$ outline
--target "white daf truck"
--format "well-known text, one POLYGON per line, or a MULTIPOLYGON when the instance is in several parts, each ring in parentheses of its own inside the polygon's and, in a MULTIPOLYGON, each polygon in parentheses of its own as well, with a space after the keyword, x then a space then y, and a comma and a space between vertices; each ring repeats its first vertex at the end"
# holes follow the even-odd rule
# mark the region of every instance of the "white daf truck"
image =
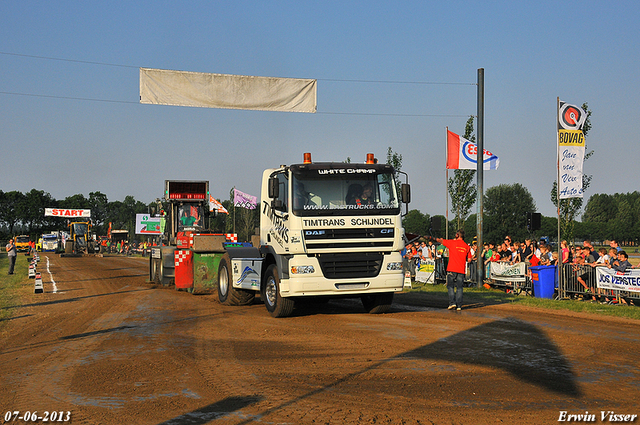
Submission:
POLYGON ((231 273, 221 270, 218 274, 218 290, 220 301, 232 304, 234 299, 248 301, 248 291, 259 291, 267 309, 275 317, 289 316, 293 310, 296 300, 305 297, 359 297, 369 313, 384 313, 390 308, 394 292, 402 290, 404 279, 400 252, 404 245, 401 218, 401 203, 411 201, 409 184, 402 184, 398 192, 395 169, 387 164, 376 164, 372 154, 368 154, 366 163, 312 163, 310 154, 305 154, 303 163, 263 171, 260 210, 260 240, 253 261, 245 255, 231 273), (260 279, 243 279, 243 275, 260 276, 260 279))

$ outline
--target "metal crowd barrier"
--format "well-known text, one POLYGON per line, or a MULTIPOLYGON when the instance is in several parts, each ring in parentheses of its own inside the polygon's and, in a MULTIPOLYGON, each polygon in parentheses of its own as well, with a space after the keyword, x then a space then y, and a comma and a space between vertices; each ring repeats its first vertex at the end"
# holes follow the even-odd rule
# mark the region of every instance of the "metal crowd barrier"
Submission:
MULTIPOLYGON (((575 299, 594 300, 605 303, 609 302, 613 303, 624 302, 640 306, 640 292, 616 291, 597 287, 597 281, 596 268, 588 265, 565 264, 560 266, 560 279, 555 289, 554 299, 575 299), (582 277, 585 284, 580 283, 578 277, 582 277)), ((533 287, 529 265, 524 263, 519 272, 512 277, 506 276, 492 276, 490 269, 492 262, 489 267, 485 267, 485 273, 484 284, 503 290, 508 293, 533 296, 533 287)), ((435 259, 434 276, 434 284, 446 284, 446 269, 447 257, 435 259)), ((464 286, 476 286, 475 274, 468 268, 464 286)))

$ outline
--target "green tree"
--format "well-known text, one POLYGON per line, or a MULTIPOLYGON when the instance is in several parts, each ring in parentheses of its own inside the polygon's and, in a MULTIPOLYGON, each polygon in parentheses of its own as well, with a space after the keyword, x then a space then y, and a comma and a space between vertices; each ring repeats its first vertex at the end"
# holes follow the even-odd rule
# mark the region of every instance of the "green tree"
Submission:
POLYGON ((105 235, 107 230, 107 225, 106 221, 108 212, 109 203, 106 195, 98 191, 99 192, 90 192, 88 202, 91 213, 91 217, 94 227, 93 231, 100 235, 105 235))
POLYGON ((421 235, 428 235, 430 226, 429 215, 421 213, 419 210, 415 209, 409 211, 402 220, 403 227, 406 233, 411 233, 421 235))
POLYGON ((21 219, 21 215, 23 208, 25 196, 22 192, 16 191, 11 191, 9 192, 2 192, 0 204, 0 222, 4 223, 7 227, 10 235, 14 235, 16 228, 21 219))
POLYGON ((45 214, 45 208, 51 207, 53 203, 53 199, 51 195, 41 190, 32 189, 31 191, 25 194, 21 213, 23 222, 27 228, 27 232, 33 237, 42 232, 45 221, 44 212, 45 214))
POLYGON ((399 173, 401 169, 402 165, 402 155, 396 152, 393 152, 392 148, 389 145, 387 152, 387 164, 391 165, 394 169, 396 173, 395 178, 397 192, 400 193, 401 182, 399 178, 399 173))
MULTIPOLYGON (((477 193, 477 186, 473 183, 476 174, 476 170, 462 169, 456 169, 453 176, 447 181, 449 195, 451 199, 452 211, 455 215, 455 229, 462 228, 472 208, 476 201, 477 193)), ((465 128, 464 138, 475 143, 474 126, 474 117, 472 116, 467 121, 465 128)))
POLYGON ((484 220, 486 240, 491 241, 500 241, 504 236, 508 235, 512 237, 512 240, 523 240, 529 236, 526 226, 526 212, 536 212, 535 203, 531 194, 525 187, 518 183, 512 184, 504 184, 492 187, 487 190, 484 197, 484 220))
POLYGON ((60 202, 60 207, 68 209, 89 209, 90 207, 89 200, 82 194, 76 194, 67 197, 60 202))
MULTIPOLYGON (((583 197, 578 197, 558 200, 558 184, 556 180, 553 184, 551 192, 551 200, 558 211, 560 222, 560 231, 563 239, 570 241, 574 239, 575 220, 583 205, 583 197)), ((586 147, 586 138, 588 133, 592 126, 590 120, 592 113, 589 109, 586 102, 582 104, 582 108, 586 113, 586 118, 582 129, 585 139, 585 149, 584 162, 593 155, 594 151, 588 151, 586 147)), ((592 175, 583 174, 582 183, 583 194, 587 190, 590 185, 592 175)))

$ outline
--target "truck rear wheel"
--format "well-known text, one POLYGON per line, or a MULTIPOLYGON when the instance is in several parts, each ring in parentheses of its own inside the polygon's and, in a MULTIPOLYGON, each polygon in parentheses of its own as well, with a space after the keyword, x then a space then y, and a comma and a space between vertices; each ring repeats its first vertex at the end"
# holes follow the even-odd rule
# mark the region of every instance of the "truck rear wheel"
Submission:
POLYGON ((371 314, 377 314, 384 313, 388 312, 391 306, 393 299, 394 293, 393 292, 389 293, 381 293, 366 295, 361 296, 361 300, 364 307, 367 312, 371 314))
POLYGON ((161 280, 159 272, 159 269, 161 261, 153 258, 151 258, 150 261, 150 281, 153 282, 157 284, 161 284, 161 280))
POLYGON ((295 302, 292 298, 282 297, 280 293, 280 281, 277 266, 273 264, 267 268, 263 284, 261 286, 261 296, 267 309, 273 317, 285 317, 290 316, 295 306, 295 302))
POLYGON ((218 299, 221 304, 233 306, 249 305, 254 302, 255 295, 252 291, 236 288, 233 287, 233 279, 230 266, 230 259, 226 254, 220 261, 218 269, 218 280, 217 284, 218 290, 218 299))

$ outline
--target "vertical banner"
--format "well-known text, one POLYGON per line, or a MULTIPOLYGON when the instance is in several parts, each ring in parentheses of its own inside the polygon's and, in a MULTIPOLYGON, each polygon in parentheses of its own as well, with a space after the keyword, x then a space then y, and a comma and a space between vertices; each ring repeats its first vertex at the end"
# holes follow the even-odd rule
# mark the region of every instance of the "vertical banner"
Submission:
POLYGON ((559 199, 564 199, 578 197, 583 197, 583 165, 585 150, 585 140, 582 128, 587 116, 586 112, 579 107, 565 103, 560 101, 558 112, 558 160, 559 174, 558 191, 559 199))

